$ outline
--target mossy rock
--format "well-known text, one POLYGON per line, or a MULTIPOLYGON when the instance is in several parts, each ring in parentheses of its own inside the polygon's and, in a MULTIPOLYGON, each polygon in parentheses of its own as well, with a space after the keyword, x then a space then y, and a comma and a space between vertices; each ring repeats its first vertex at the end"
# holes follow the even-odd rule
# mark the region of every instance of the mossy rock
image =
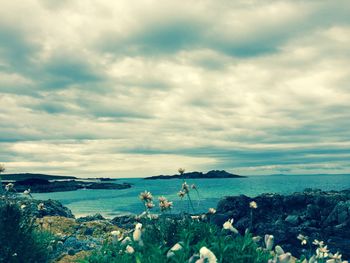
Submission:
POLYGON ((40 219, 35 220, 39 224, 37 225, 42 225, 42 228, 51 232, 56 235, 64 235, 68 236, 72 235, 76 232, 78 225, 73 218, 69 218, 57 216, 47 216, 40 219))
POLYGON ((91 253, 90 251, 81 251, 73 255, 65 255, 61 258, 58 260, 54 262, 58 263, 73 263, 78 262, 83 259, 91 253))
POLYGON ((87 236, 90 236, 98 238, 104 238, 110 235, 110 232, 116 230, 123 230, 115 226, 106 220, 99 220, 81 223, 81 224, 77 223, 75 219, 57 216, 46 216, 41 219, 37 219, 37 223, 39 226, 42 225, 42 228, 51 232, 56 235, 69 236, 75 236, 80 239, 86 239, 87 236))
POLYGON ((122 230, 116 226, 112 225, 111 223, 106 220, 98 220, 96 221, 85 222, 81 224, 80 223, 79 229, 77 232, 78 237, 82 238, 88 234, 94 237, 101 237, 103 238, 109 235, 111 231, 118 230, 122 230))

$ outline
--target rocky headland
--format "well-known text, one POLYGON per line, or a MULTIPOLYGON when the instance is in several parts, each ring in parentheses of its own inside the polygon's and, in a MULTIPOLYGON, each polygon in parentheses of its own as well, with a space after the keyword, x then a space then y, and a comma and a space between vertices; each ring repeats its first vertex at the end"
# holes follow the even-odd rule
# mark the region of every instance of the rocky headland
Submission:
POLYGON ((30 189, 32 193, 60 192, 65 191, 74 191, 80 189, 104 189, 111 190, 126 189, 131 187, 131 184, 127 183, 113 183, 111 182, 118 179, 103 178, 81 179, 71 176, 64 176, 50 175, 40 174, 24 173, 22 174, 11 174, 1 175, 2 182, 3 188, 10 182, 14 184, 14 188, 18 192, 22 192, 28 189, 30 189))
POLYGON ((206 173, 200 172, 194 171, 196 172, 189 172, 181 174, 169 175, 161 175, 148 177, 144 178, 147 180, 168 179, 211 179, 232 178, 245 178, 245 176, 244 176, 233 174, 223 170, 212 170, 206 173))

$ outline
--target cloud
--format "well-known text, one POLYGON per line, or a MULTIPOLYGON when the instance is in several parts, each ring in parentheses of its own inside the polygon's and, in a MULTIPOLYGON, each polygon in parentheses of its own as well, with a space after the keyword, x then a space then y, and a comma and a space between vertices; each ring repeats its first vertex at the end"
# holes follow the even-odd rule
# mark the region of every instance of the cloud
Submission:
POLYGON ((162 1, 128 1, 89 3, 85 1, 33 1, 7 1, 0 12, 0 161, 5 162, 9 172, 41 172, 85 176, 139 176, 172 173, 181 165, 190 170, 224 169, 243 174, 350 172, 350 167, 347 163, 350 153, 348 132, 350 125, 349 98, 350 34, 349 5, 347 1, 338 1, 336 6, 332 1, 191 1, 184 2, 162 1))

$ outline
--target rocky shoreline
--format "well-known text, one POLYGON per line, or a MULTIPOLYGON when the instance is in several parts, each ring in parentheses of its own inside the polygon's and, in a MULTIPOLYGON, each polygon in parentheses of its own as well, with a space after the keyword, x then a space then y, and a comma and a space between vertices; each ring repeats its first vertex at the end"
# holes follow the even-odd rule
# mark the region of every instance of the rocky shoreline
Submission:
MULTIPOLYGON (((41 193, 54 192, 73 191, 81 189, 100 189, 113 190, 126 189, 131 188, 131 184, 127 183, 117 183, 95 182, 88 182, 77 180, 72 180, 50 181, 45 179, 31 178, 14 182, 14 187, 18 192, 22 192, 30 188, 32 193, 41 193)), ((3 182, 3 188, 7 183, 9 182, 3 182)))
POLYGON ((251 215, 249 209, 246 208, 253 199, 258 204, 258 208, 253 210, 253 217, 252 232, 259 235, 263 235, 267 233, 275 236, 275 241, 282 246, 285 250, 289 251, 294 255, 300 255, 303 250, 308 248, 302 246, 296 237, 300 234, 307 235, 312 242, 315 239, 322 240, 332 248, 341 252, 346 258, 350 258, 350 190, 338 191, 324 191, 312 189, 306 189, 302 192, 294 193, 290 195, 270 194, 263 194, 254 198, 250 198, 244 195, 238 196, 226 197, 217 204, 217 213, 210 217, 210 221, 219 225, 229 218, 234 218, 236 228, 242 232, 250 226, 251 215))
MULTIPOLYGON (((153 220, 160 220, 164 217, 168 220, 182 220, 190 218, 212 223, 222 227, 223 223, 232 218, 234 219, 234 225, 242 235, 248 227, 256 235, 264 236, 266 234, 274 235, 275 241, 286 250, 297 256, 305 252, 309 247, 302 246, 297 237, 300 233, 309 237, 310 243, 315 239, 322 240, 328 245, 332 252, 340 251, 346 259, 350 257, 350 190, 338 191, 324 191, 311 189, 306 190, 288 195, 272 194, 262 194, 254 198, 242 195, 225 197, 217 205, 216 212, 198 215, 179 214, 155 215, 153 220), (257 209, 249 209, 249 204, 252 200, 257 203, 257 209)), ((60 238, 60 254, 72 256, 83 251, 88 251, 102 245, 101 241, 108 236, 112 229, 120 229, 127 231, 132 230, 136 223, 140 221, 140 216, 135 215, 125 216, 118 216, 112 219, 105 219, 100 214, 75 219, 71 211, 57 201, 52 200, 42 201, 25 198, 18 198, 19 205, 25 205, 25 212, 42 220, 44 224, 59 232, 60 238), (43 203, 45 209, 37 210, 38 203, 43 203)))

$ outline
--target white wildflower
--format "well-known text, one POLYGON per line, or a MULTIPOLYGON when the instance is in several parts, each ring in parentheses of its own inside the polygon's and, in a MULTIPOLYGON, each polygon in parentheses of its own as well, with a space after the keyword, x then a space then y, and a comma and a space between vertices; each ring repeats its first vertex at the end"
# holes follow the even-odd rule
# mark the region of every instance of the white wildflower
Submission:
POLYGON ((39 211, 46 209, 45 208, 45 207, 44 203, 39 203, 37 207, 39 211))
POLYGON ((329 259, 325 262, 328 263, 348 263, 348 261, 342 261, 342 255, 338 252, 334 254, 329 253, 331 254, 329 254, 329 259))
POLYGON ((149 201, 145 203, 145 207, 148 209, 151 209, 155 206, 153 202, 151 201, 149 201))
POLYGON ((206 247, 202 247, 199 252, 200 252, 200 257, 207 260, 208 263, 217 263, 217 259, 213 252, 207 248, 206 247))
POLYGON ((115 231, 111 231, 112 238, 113 242, 113 244, 115 244, 119 241, 122 240, 123 236, 121 232, 118 230, 113 230, 115 231))
POLYGON ((323 247, 324 246, 324 242, 322 241, 318 241, 320 240, 315 239, 312 244, 317 245, 315 246, 323 247))
POLYGON ((152 196, 151 192, 147 191, 143 191, 145 192, 140 193, 139 197, 141 201, 145 201, 146 202, 151 201, 153 200, 153 196, 152 196))
POLYGON ((300 240, 302 245, 306 245, 308 241, 308 237, 301 234, 300 233, 297 237, 297 239, 299 239, 300 240))
POLYGON ((208 213, 211 214, 215 214, 216 213, 216 209, 214 208, 209 208, 208 213))
POLYGON ((275 251, 277 255, 280 255, 285 254, 285 253, 281 246, 277 245, 276 244, 275 251))
POLYGON ((288 252, 289 253, 285 253, 283 254, 278 256, 278 262, 281 263, 290 263, 292 258, 291 254, 288 252))
POLYGON ((323 259, 321 258, 326 258, 328 257, 328 253, 329 251, 327 247, 328 246, 323 246, 325 247, 321 247, 317 248, 316 253, 316 258, 323 259))
POLYGON ((201 217, 202 216, 196 215, 190 217, 192 218, 190 219, 194 220, 198 220, 199 221, 201 217))
POLYGON ((182 249, 183 249, 183 243, 181 242, 176 243, 173 247, 169 248, 171 249, 167 252, 167 258, 170 258, 176 255, 175 254, 174 252, 178 251, 182 249))
POLYGON ((121 243, 122 245, 126 245, 132 243, 132 242, 131 238, 127 236, 127 237, 124 238, 121 243))
POLYGON ((162 196, 158 198, 159 202, 159 206, 161 211, 163 212, 164 211, 170 210, 172 208, 173 204, 174 203, 169 201, 163 196, 162 196))
POLYGON ((250 208, 255 209, 259 208, 258 207, 256 202, 255 201, 251 201, 249 204, 250 208))
POLYGON ((315 255, 313 255, 309 260, 309 262, 307 263, 317 263, 317 261, 315 255))
POLYGON ((251 239, 256 243, 257 243, 261 241, 262 237, 260 236, 255 236, 251 239))
POLYGON ((239 233, 237 229, 234 227, 233 226, 234 219, 231 219, 227 221, 223 224, 223 229, 229 230, 234 233, 237 234, 239 233))
POLYGON ((133 233, 133 239, 134 241, 140 243, 138 244, 142 246, 143 244, 142 238, 142 234, 141 229, 142 229, 142 225, 141 223, 137 223, 135 227, 135 229, 133 233))
POLYGON ((23 194, 26 195, 31 196, 31 189, 28 189, 24 191, 23 194))
POLYGON ((272 235, 265 235, 264 242, 265 240, 266 249, 270 251, 272 250, 274 243, 274 236, 272 235))
POLYGON ((129 245, 127 245, 125 251, 125 252, 129 254, 133 254, 135 251, 133 247, 129 245))

